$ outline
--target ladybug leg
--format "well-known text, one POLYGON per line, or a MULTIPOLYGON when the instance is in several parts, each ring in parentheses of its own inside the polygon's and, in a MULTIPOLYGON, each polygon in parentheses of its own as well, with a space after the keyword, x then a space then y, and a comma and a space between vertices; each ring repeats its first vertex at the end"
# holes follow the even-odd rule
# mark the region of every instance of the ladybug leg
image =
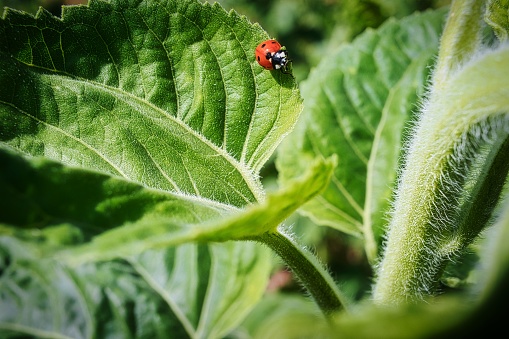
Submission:
POLYGON ((292 60, 288 59, 287 62, 287 64, 283 67, 281 68, 281 72, 285 74, 292 74, 291 69, 289 71, 288 68, 292 68, 289 66, 292 64, 292 60))

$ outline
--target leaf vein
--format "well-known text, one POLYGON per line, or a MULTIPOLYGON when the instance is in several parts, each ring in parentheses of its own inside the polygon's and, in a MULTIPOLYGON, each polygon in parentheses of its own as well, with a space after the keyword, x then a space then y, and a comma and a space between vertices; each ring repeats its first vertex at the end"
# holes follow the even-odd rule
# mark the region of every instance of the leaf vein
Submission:
POLYGON ((27 112, 16 107, 10 103, 2 101, 0 103, 10 106, 22 114, 35 121, 38 123, 43 125, 56 131, 78 143, 82 145, 97 155, 101 159, 114 169, 119 175, 125 178, 129 177, 117 166, 113 163, 107 158, 103 156, 100 152, 89 144, 67 132, 61 128, 58 127, 46 122, 27 112))
MULTIPOLYGON (((367 165, 368 159, 363 155, 361 151, 356 145, 351 135, 347 132, 345 127, 340 117, 341 113, 337 111, 336 105, 334 105, 333 100, 334 95, 327 86, 322 86, 322 89, 325 95, 330 106, 333 107, 334 113, 335 118, 338 125, 341 130, 344 137, 348 144, 360 161, 367 165)), ((358 114, 357 110, 353 110, 358 114)))

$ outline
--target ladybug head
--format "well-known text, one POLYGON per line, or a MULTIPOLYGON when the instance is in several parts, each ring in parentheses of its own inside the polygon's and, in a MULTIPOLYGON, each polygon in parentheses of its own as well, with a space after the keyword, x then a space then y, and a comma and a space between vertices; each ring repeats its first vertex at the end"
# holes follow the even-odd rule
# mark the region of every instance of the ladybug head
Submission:
POLYGON ((274 69, 281 69, 285 71, 288 63, 289 62, 288 57, 286 50, 280 50, 272 54, 271 58, 271 62, 272 64, 274 69))

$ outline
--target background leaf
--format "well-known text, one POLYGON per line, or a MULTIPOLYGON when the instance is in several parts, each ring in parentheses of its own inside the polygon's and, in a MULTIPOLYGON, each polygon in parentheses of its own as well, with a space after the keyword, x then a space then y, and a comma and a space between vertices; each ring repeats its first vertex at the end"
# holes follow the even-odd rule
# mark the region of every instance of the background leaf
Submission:
POLYGON ((242 330, 248 332, 251 338, 303 338, 315 337, 317 333, 325 334, 327 325, 326 320, 319 316, 319 310, 316 305, 301 296, 292 295, 283 293, 279 294, 268 294, 253 310, 250 315, 243 323, 241 327, 242 330))
POLYGON ((278 152, 277 165, 280 172, 280 181, 284 182, 300 173, 308 160, 316 156, 338 155, 338 165, 329 186, 322 195, 307 203, 301 211, 319 224, 330 226, 350 234, 359 236, 364 232, 363 223, 371 217, 369 227, 382 228, 385 211, 379 209, 387 206, 387 200, 394 184, 398 158, 402 142, 402 130, 416 105, 417 95, 423 92, 423 85, 427 75, 423 70, 429 65, 438 45, 438 39, 444 18, 444 10, 413 15, 400 21, 388 21, 378 31, 366 31, 350 45, 342 46, 334 53, 326 57, 301 86, 306 106, 296 129, 283 143, 278 152))
POLYGON ((134 266, 141 275, 162 297, 171 306, 180 322, 194 338, 223 337, 245 317, 264 292, 267 279, 271 261, 267 260, 261 265, 259 252, 255 251, 256 247, 255 243, 245 243, 242 247, 233 242, 229 242, 225 244, 214 244, 207 246, 200 246, 192 244, 169 249, 164 252, 146 252, 134 260, 134 266), (168 260, 168 252, 174 253, 174 262, 168 260), (192 256, 194 265, 189 265, 187 258, 192 256), (211 263, 206 266, 203 261, 211 263))
POLYGON ((84 338, 97 337, 145 337, 166 338, 170 335, 177 338, 194 337, 221 337, 239 322, 258 299, 266 279, 267 267, 260 265, 260 255, 252 242, 240 247, 233 243, 207 246, 190 244, 162 251, 151 251, 129 261, 114 261, 83 265, 73 271, 53 261, 38 259, 37 254, 29 244, 3 237, 0 241, 0 256, 2 264, 0 307, 0 333, 22 333, 40 337, 84 338), (240 283, 239 277, 247 280, 240 283), (224 289, 225 284, 232 289, 224 289))

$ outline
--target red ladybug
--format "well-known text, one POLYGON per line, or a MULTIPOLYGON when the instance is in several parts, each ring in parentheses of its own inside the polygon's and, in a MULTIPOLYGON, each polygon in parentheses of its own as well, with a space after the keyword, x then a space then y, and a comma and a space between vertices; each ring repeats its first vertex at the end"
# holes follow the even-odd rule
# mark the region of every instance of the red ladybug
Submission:
POLYGON ((280 70, 286 74, 291 73, 287 71, 287 64, 289 63, 288 54, 285 47, 282 47, 278 41, 272 39, 264 41, 257 46, 255 52, 255 56, 258 63, 263 67, 268 70, 274 70, 272 69, 280 70))

